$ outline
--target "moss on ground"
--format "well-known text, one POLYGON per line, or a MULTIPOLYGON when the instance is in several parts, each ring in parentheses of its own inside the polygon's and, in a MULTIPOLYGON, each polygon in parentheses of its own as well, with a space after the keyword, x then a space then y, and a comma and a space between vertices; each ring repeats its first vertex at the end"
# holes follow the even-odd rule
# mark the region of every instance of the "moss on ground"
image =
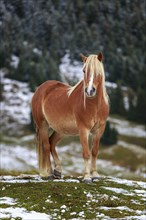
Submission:
POLYGON ((133 136, 119 135, 119 139, 127 143, 140 146, 146 149, 146 137, 139 137, 133 136))
POLYGON ((109 153, 105 151, 100 153, 99 156, 100 159, 110 160, 114 163, 113 164, 128 168, 131 171, 136 171, 136 170, 140 165, 144 165, 146 161, 145 160, 145 155, 142 155, 140 156, 135 153, 129 149, 127 148, 121 147, 123 146, 117 146, 119 147, 115 147, 109 155, 109 153))
MULTIPOLYGON (((80 183, 56 182, 48 181, 50 182, 35 182, 17 183, 13 183, 1 182, 0 186, 2 190, 1 193, 1 197, 7 197, 14 198, 17 203, 16 207, 21 207, 25 208, 29 211, 34 211, 48 214, 52 216, 56 215, 58 217, 51 219, 70 219, 77 218, 81 217, 81 219, 97 219, 97 213, 114 218, 119 218, 129 216, 134 216, 137 210, 143 212, 145 208, 143 198, 136 194, 133 190, 142 190, 142 188, 137 185, 130 186, 125 184, 119 184, 115 182, 108 179, 103 179, 95 183, 89 185, 84 183, 80 179, 80 183), (117 189, 121 189, 129 193, 118 193, 107 188, 110 187, 117 189), (119 207, 128 207, 124 210, 117 209, 119 207), (64 206, 65 204, 65 208, 61 208, 64 206)), ((5 204, 1 204, 2 208, 8 207, 5 204)))
MULTIPOLYGON (((14 176, 18 176, 22 174, 23 173, 17 170, 7 170, 1 169, 0 172, 0 176, 7 175, 14 176)), ((38 171, 36 170, 28 170, 24 172, 26 173, 24 174, 33 175, 38 174, 38 171)))

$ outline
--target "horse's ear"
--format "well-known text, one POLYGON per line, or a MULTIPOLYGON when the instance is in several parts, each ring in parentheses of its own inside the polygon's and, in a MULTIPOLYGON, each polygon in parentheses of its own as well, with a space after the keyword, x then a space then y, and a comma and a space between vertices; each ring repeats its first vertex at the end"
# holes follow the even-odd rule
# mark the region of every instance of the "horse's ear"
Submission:
POLYGON ((102 52, 99 52, 98 56, 98 60, 101 61, 102 61, 103 57, 103 56, 102 52))
POLYGON ((85 63, 87 59, 87 57, 82 54, 80 54, 81 57, 83 62, 85 63))

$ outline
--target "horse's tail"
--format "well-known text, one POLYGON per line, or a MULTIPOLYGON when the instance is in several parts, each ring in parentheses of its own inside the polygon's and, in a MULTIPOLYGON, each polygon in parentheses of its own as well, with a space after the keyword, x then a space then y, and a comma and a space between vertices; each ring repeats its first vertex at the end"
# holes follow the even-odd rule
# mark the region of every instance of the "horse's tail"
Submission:
POLYGON ((41 143, 39 132, 39 128, 35 125, 36 135, 36 149, 38 157, 38 161, 39 171, 41 169, 43 161, 43 157, 42 159, 43 155, 43 149, 41 143))
POLYGON ((38 159, 38 163, 40 174, 42 174, 43 177, 44 173, 43 175, 44 171, 44 170, 46 166, 45 167, 46 161, 46 155, 45 155, 46 153, 43 145, 44 145, 43 141, 41 137, 40 130, 42 129, 39 129, 36 125, 36 136, 37 140, 36 147, 38 159))
POLYGON ((43 94, 45 94, 41 92, 39 88, 38 88, 35 93, 32 99, 32 113, 35 124, 37 148, 38 159, 39 171, 41 176, 44 177, 51 175, 52 169, 51 171, 50 153, 50 145, 48 135, 48 128, 49 126, 47 122, 43 113, 42 106, 43 94))
POLYGON ((32 104, 31 102, 32 108, 32 115, 34 122, 34 126, 36 133, 36 151, 38 159, 38 163, 39 171, 41 171, 43 169, 44 165, 43 159, 43 155, 44 149, 43 151, 43 146, 42 146, 43 144, 40 132, 41 128, 41 122, 40 118, 44 117, 42 115, 41 102, 41 98, 38 99, 39 95, 39 89, 37 89, 32 98, 32 104))
POLYGON ((37 146, 38 162, 40 175, 43 177, 47 177, 52 175, 52 171, 50 159, 50 145, 48 135, 48 126, 46 122, 45 122, 43 127, 40 128, 36 126, 36 132, 37 146))

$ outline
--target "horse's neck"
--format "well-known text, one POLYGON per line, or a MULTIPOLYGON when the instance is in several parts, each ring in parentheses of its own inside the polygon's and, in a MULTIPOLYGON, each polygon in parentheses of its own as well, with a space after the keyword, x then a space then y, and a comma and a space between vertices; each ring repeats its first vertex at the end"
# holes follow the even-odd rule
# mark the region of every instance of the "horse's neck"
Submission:
POLYGON ((95 108, 101 109, 101 105, 103 105, 105 103, 104 96, 103 86, 102 83, 100 85, 97 90, 97 94, 95 98, 96 99, 90 100, 88 102, 88 98, 86 98, 86 96, 84 92, 84 83, 82 80, 80 84, 79 82, 79 84, 72 93, 70 97, 69 98, 70 100, 74 99, 73 100, 74 105, 76 101, 76 105, 80 105, 81 109, 83 107, 86 109, 88 109, 88 104, 91 105, 88 103, 93 102, 91 103, 95 105, 95 108))
POLYGON ((82 105, 82 101, 84 100, 84 85, 83 81, 80 81, 80 82, 71 93, 68 98, 70 102, 70 103, 75 104, 76 103, 78 105, 82 105))
POLYGON ((103 85, 102 83, 99 87, 98 91, 97 92, 97 98, 96 96, 97 100, 97 114, 98 116, 101 120, 107 118, 109 114, 109 109, 108 98, 105 96, 108 96, 104 93, 106 93, 106 90, 104 90, 103 85))

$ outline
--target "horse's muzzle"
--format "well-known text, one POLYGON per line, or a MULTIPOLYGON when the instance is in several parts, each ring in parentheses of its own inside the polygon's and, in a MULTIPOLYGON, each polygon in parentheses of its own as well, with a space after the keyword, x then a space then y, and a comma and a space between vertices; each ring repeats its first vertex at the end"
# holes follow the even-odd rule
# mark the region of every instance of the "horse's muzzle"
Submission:
POLYGON ((95 96, 96 94, 96 89, 93 87, 90 89, 89 90, 87 86, 85 89, 85 92, 86 96, 90 98, 95 96))

